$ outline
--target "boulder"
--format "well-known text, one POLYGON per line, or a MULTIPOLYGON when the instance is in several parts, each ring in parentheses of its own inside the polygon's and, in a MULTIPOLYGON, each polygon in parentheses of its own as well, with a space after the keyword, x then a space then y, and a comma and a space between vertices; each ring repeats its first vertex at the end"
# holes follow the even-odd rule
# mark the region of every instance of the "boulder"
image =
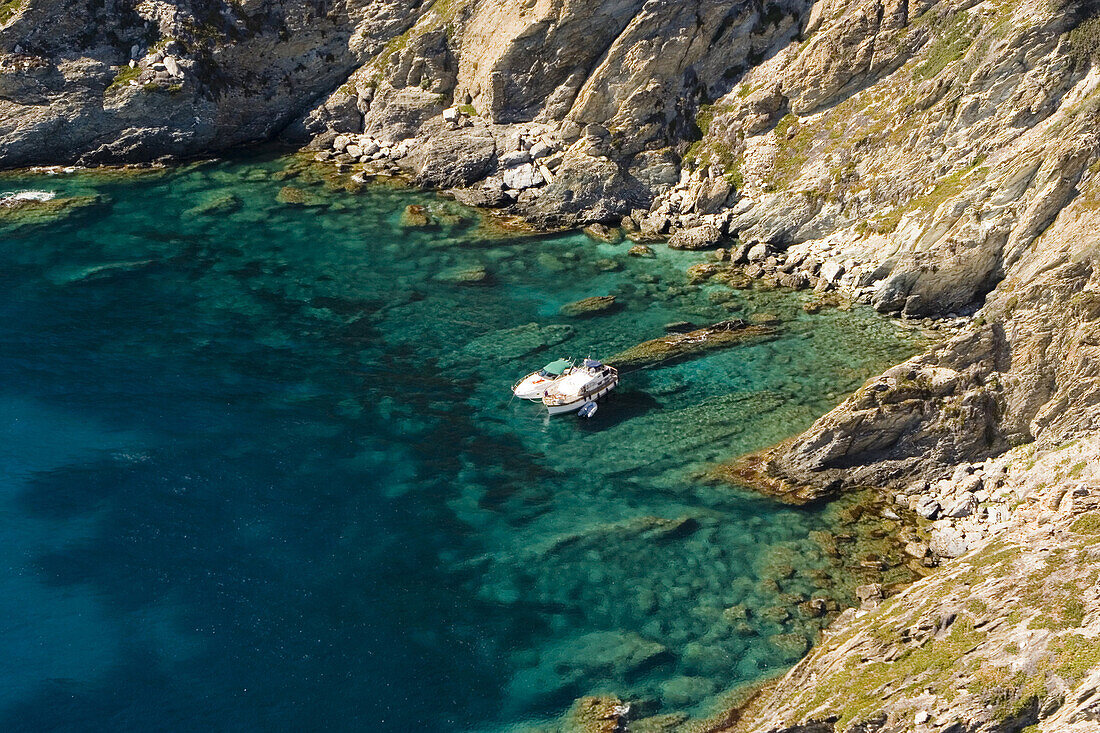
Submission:
POLYGON ((746 252, 745 255, 746 260, 750 263, 762 263, 768 258, 768 248, 766 244, 761 242, 751 246, 746 252))
POLYGON ((542 175, 531 163, 525 163, 515 167, 504 170, 501 175, 505 185, 509 188, 517 190, 523 190, 535 187, 543 184, 544 182, 542 175))
POLYGON ((844 267, 839 263, 832 261, 826 261, 821 267, 819 274, 820 278, 831 285, 836 283, 844 273, 844 267))
POLYGON ((922 517, 929 520, 933 520, 941 510, 941 506, 938 500, 933 497, 925 496, 920 499, 914 507, 914 511, 922 517))
POLYGON ((982 490, 983 484, 983 480, 981 476, 974 474, 966 476, 957 482, 957 491, 962 492, 975 493, 982 490))
POLYGON ((932 531, 930 542, 930 550, 940 557, 949 558, 959 557, 967 551, 967 543, 964 534, 951 526, 945 528, 937 528, 932 531))
POLYGON ((603 242, 613 244, 620 242, 622 239, 622 233, 618 228, 614 229, 606 225, 597 222, 583 228, 583 232, 592 239, 603 242))
POLYGON ((642 244, 637 244, 629 248, 628 255, 636 257, 649 258, 653 258, 656 256, 654 250, 649 246, 642 244))
POLYGON ((484 178, 490 169, 496 152, 496 141, 486 127, 476 125, 459 130, 439 130, 425 141, 412 156, 417 182, 420 186, 446 188, 468 186, 484 178))
POLYGON ((639 201, 640 195, 637 186, 626 178, 618 165, 608 158, 571 150, 564 155, 562 163, 554 172, 554 180, 540 190, 540 195, 523 204, 523 214, 539 227, 564 227, 581 225, 595 221, 612 221, 629 212, 639 201))
POLYGON ((695 211, 700 214, 712 214, 721 210, 725 205, 730 195, 733 191, 733 187, 724 177, 716 177, 702 183, 694 203, 695 211))
POLYGON ((481 186, 477 187, 453 189, 451 193, 459 203, 474 207, 495 208, 507 205, 511 200, 500 186, 481 186))
POLYGON ((948 507, 945 512, 946 516, 954 518, 961 518, 969 516, 978 508, 978 500, 973 494, 967 493, 948 507))
POLYGON ((536 142, 528 152, 531 160, 536 160, 550 156, 554 151, 552 147, 540 141, 541 142, 536 142))
POLYGON ((695 250, 705 249, 716 245, 722 238, 720 230, 712 224, 704 224, 687 229, 680 230, 670 237, 668 245, 672 249, 695 250))
POLYGON ((882 586, 876 583, 858 586, 855 590, 856 595, 862 607, 867 608, 872 608, 878 605, 884 598, 882 586))
POLYGON ((528 151, 522 150, 516 150, 500 156, 499 162, 502 169, 514 168, 532 162, 532 157, 528 151))

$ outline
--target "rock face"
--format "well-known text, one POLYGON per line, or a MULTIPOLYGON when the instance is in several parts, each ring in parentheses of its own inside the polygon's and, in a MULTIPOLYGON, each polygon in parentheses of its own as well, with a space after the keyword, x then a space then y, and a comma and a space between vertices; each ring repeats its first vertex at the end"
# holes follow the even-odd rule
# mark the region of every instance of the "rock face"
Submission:
POLYGON ((734 728, 716 727, 711 730, 766 731, 907 731, 911 730, 996 731, 1022 730, 1093 731, 1100 713, 1100 593, 1096 584, 1096 564, 1100 559, 1100 495, 1096 491, 1100 441, 1092 437, 1058 449, 1037 453, 1032 447, 1012 449, 1006 456, 1003 490, 1014 495, 1017 507, 1003 532, 960 552, 960 559, 883 602, 876 601, 842 615, 811 654, 756 700, 734 728))
MULTIPOLYGON (((138 162, 225 149, 244 143, 269 139, 298 121, 353 70, 408 26, 410 2, 376 0, 325 7, 300 0, 231 3, 214 12, 204 2, 150 3, 32 0, 20 4, 0 30, 0 165, 9 167, 33 164, 138 162)), ((347 125, 361 119, 352 97, 351 104, 328 103, 314 116, 347 125)))
MULTIPOLYGON (((508 207, 541 227, 550 228, 616 221, 634 209, 648 209, 656 197, 680 183, 681 152, 698 132, 693 116, 702 99, 715 99, 729 93, 747 61, 793 39, 810 3, 798 0, 771 3, 766 13, 758 2, 702 0, 671 4, 626 0, 600 0, 587 4, 550 0, 524 5, 498 0, 462 0, 446 3, 425 3, 409 10, 409 28, 353 74, 345 86, 308 117, 307 127, 322 139, 335 133, 366 133, 389 144, 414 139, 412 150, 430 149, 433 153, 395 157, 394 162, 427 186, 473 188, 479 193, 457 193, 461 199, 508 207), (493 141, 478 144, 460 175, 439 175, 428 161, 457 161, 466 158, 471 130, 483 130, 493 141), (504 196, 492 197, 474 184, 486 178, 501 181, 504 196), (334 114, 353 95, 363 119, 334 114), (495 157, 486 165, 484 151, 495 149, 495 157), (440 129, 458 133, 440 136, 440 129)), ((718 177, 685 188, 686 211, 710 215, 719 211, 734 190, 730 182, 718 177)))
POLYGON ((1096 246, 1088 241, 1099 222, 1100 189, 1091 175, 1080 184, 1079 193, 1035 242, 1028 256, 1012 268, 968 329, 942 346, 892 369, 867 384, 790 445, 774 451, 763 460, 771 477, 817 488, 818 495, 852 484, 901 485, 916 477, 942 478, 962 462, 979 461, 1001 453, 1011 446, 1034 442, 1047 447, 1095 430, 1100 421, 1100 376, 1097 360, 1100 337, 1100 274, 1095 270, 1096 246))

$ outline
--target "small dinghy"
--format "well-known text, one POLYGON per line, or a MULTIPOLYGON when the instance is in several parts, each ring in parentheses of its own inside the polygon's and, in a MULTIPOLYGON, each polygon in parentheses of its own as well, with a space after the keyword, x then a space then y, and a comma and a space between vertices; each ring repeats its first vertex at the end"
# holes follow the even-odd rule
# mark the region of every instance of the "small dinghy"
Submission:
POLYGON ((567 373, 550 385, 542 399, 550 415, 591 410, 586 417, 594 414, 596 407, 595 403, 617 386, 619 379, 617 370, 598 361, 590 359, 585 359, 582 366, 574 367, 567 373))
POLYGON ((591 418, 598 411, 598 405, 594 402, 588 402, 582 406, 578 412, 578 416, 585 418, 591 418))
POLYGON ((573 367, 572 361, 567 359, 559 359, 548 364, 541 369, 526 376, 513 387, 514 395, 523 399, 538 401, 542 399, 547 389, 557 381, 569 373, 573 367))

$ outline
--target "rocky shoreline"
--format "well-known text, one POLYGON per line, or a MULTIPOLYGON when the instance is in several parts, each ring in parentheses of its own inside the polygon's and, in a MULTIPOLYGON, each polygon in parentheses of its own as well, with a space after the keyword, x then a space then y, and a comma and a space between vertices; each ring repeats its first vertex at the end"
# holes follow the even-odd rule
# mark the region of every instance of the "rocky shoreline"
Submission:
POLYGON ((654 243, 716 253, 690 273, 695 281, 814 290, 820 307, 857 301, 945 332, 944 342, 872 380, 798 437, 724 469, 735 480, 802 503, 871 485, 928 524, 929 547, 912 546, 913 559, 961 558, 876 611, 867 610, 815 651, 738 723, 739 729, 804 731, 1088 729, 1100 661, 1067 673, 1062 651, 1095 639, 1100 604, 1077 523, 1092 517, 1093 443, 1100 427, 1100 156, 1100 14, 1085 0, 797 0, 669 3, 464 0, 449 3, 361 0, 329 8, 292 0, 235 3, 215 13, 194 4, 122 6, 31 0, 6 7, 0 25, 0 165, 142 162, 212 152, 279 136, 305 143, 317 162, 360 180, 391 175, 550 230, 586 227, 594 238, 630 238, 635 256, 651 256, 654 243), (1081 609, 1001 679, 935 677, 971 654, 997 668, 1040 635, 1026 636, 1029 620, 1062 602, 1045 578, 1036 592, 1019 590, 1044 549, 1061 555, 1062 583, 1085 583, 1081 609), (967 580, 966 561, 995 554, 1005 541, 1023 548, 1003 577, 967 580), (1016 604, 1020 619, 965 607, 964 585, 988 608, 1016 604), (871 689, 854 707, 824 687, 825 678, 839 690, 871 689), (946 649, 919 669, 899 662, 946 649), (912 691, 908 681, 925 673, 937 683, 912 691), (958 637, 946 617, 969 623, 958 637), (1065 451, 1079 451, 1078 461, 1063 467, 1065 451), (929 607, 920 595, 944 593, 929 607))

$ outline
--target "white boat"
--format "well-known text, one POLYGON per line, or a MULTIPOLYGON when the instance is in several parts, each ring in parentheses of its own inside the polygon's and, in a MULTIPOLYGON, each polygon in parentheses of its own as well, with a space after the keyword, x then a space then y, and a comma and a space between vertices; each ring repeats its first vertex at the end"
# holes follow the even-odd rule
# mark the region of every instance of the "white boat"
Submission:
POLYGON ((590 359, 585 359, 582 366, 574 367, 570 372, 554 382, 547 390, 542 400, 550 415, 554 415, 577 411, 589 403, 594 403, 607 394, 617 386, 619 379, 617 370, 598 361, 590 359))
POLYGON ((541 400, 547 389, 571 370, 573 366, 572 361, 565 359, 559 359, 548 364, 541 369, 526 376, 513 387, 513 393, 519 398, 537 401, 541 400))

